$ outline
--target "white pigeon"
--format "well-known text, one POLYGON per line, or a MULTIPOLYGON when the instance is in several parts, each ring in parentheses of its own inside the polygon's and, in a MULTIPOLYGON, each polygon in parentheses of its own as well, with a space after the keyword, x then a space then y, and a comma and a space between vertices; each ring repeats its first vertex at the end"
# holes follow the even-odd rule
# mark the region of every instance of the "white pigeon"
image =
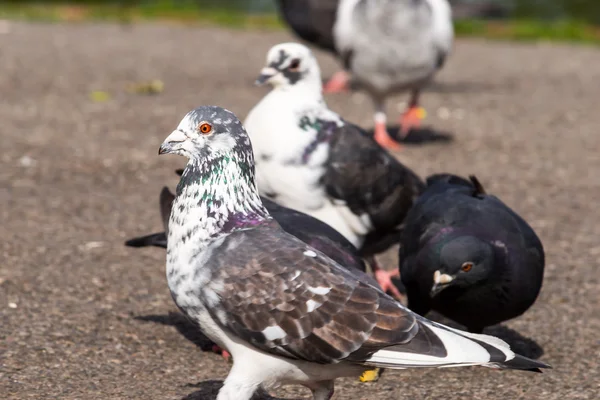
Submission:
MULTIPOLYGON (((401 146, 388 135, 386 126, 385 99, 391 94, 404 91, 410 91, 409 107, 401 118, 401 135, 406 136, 412 127, 417 127, 424 115, 424 110, 419 107, 419 96, 422 89, 442 66, 451 49, 454 35, 451 9, 447 0, 340 0, 336 21, 333 29, 336 48, 344 64, 346 70, 350 71, 354 80, 369 93, 374 103, 375 138, 383 146, 390 149, 396 149, 401 146)), ((330 93, 344 87, 344 81, 327 89, 330 93)))
POLYGON ((378 289, 315 249, 284 231, 262 205, 254 178, 254 163, 251 143, 242 125, 233 113, 218 107, 204 106, 189 112, 161 145, 158 154, 171 153, 190 158, 178 186, 169 222, 167 257, 167 281, 176 305, 212 340, 232 354, 233 365, 216 400, 249 400, 259 386, 272 387, 288 384, 299 384, 310 388, 315 400, 331 399, 336 377, 357 376, 367 367, 403 368, 481 365, 489 367, 538 371, 548 365, 515 354, 506 343, 494 337, 463 332, 432 322, 413 313, 378 289))
POLYGON ((262 70, 258 82, 268 83, 274 87, 248 114, 245 125, 252 140, 257 164, 257 182, 261 194, 284 206, 306 213, 332 226, 356 246, 369 261, 382 288, 398 297, 400 293, 392 282, 392 274, 379 267, 374 256, 399 241, 399 228, 412 203, 424 188, 424 184, 416 174, 401 164, 370 136, 359 128, 347 122, 328 108, 322 96, 320 71, 316 59, 306 46, 295 43, 283 43, 273 47, 267 54, 266 66, 262 70))

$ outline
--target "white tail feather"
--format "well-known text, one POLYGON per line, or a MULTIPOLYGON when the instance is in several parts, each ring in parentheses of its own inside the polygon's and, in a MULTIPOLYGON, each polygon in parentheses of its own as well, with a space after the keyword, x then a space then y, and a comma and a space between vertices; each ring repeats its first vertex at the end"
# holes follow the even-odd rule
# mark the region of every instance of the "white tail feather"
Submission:
POLYGON ((510 350, 510 346, 500 339, 490 336, 465 332, 434 323, 428 323, 428 328, 442 341, 447 353, 445 357, 440 357, 397 350, 381 350, 374 353, 365 363, 370 364, 382 364, 389 368, 428 367, 444 367, 480 365, 496 367, 495 363, 490 365, 490 353, 482 346, 471 339, 483 342, 497 349, 506 355, 507 360, 514 358, 515 354, 510 350))

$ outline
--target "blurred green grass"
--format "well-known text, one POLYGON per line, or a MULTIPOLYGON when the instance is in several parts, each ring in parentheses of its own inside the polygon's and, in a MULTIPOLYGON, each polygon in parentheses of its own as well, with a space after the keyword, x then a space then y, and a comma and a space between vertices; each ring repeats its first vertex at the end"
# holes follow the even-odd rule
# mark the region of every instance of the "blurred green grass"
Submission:
MULTIPOLYGON (((239 7, 225 8, 217 3, 199 7, 198 4, 187 2, 177 3, 167 0, 158 0, 142 3, 123 0, 117 3, 97 2, 99 3, 79 2, 62 3, 58 2, 40 2, 0 1, 0 19, 7 19, 52 22, 74 22, 97 21, 128 23, 151 21, 197 25, 210 24, 239 29, 282 29, 286 28, 275 12, 251 13, 239 7)), ((582 21, 569 19, 547 20, 523 19, 513 19, 498 21, 461 20, 455 22, 456 35, 460 37, 481 37, 495 39, 530 41, 551 41, 600 44, 600 27, 582 21)))

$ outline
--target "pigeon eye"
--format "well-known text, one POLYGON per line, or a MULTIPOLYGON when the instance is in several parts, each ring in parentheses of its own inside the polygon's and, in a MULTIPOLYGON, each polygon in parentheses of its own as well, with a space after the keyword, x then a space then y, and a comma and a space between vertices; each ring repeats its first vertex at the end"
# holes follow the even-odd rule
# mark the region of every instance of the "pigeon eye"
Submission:
POLYGON ((212 130, 212 125, 208 123, 203 123, 199 125, 198 130, 203 134, 207 134, 211 132, 212 130))
POLYGON ((289 69, 293 71, 298 70, 298 69, 300 65, 300 60, 298 59, 293 59, 290 64, 289 67, 289 69))
POLYGON ((474 264, 470 262, 466 262, 462 264, 461 270, 464 272, 468 272, 472 269, 473 265, 474 264))

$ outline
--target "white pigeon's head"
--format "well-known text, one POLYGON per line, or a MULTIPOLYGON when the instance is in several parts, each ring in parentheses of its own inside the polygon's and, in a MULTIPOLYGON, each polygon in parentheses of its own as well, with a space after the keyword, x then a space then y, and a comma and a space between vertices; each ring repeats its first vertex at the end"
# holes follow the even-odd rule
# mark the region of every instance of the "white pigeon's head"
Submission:
POLYGON ((288 87, 300 84, 308 83, 321 85, 321 81, 320 70, 316 59, 308 47, 297 43, 282 43, 271 48, 267 54, 266 64, 256 81, 256 84, 261 85, 267 83, 275 87, 288 87))
POLYGON ((250 140, 241 122, 232 112, 217 106, 202 106, 187 113, 176 128, 164 141, 160 147, 159 154, 177 154, 188 158, 193 161, 201 161, 226 156, 234 157, 252 163, 252 150, 250 140))

